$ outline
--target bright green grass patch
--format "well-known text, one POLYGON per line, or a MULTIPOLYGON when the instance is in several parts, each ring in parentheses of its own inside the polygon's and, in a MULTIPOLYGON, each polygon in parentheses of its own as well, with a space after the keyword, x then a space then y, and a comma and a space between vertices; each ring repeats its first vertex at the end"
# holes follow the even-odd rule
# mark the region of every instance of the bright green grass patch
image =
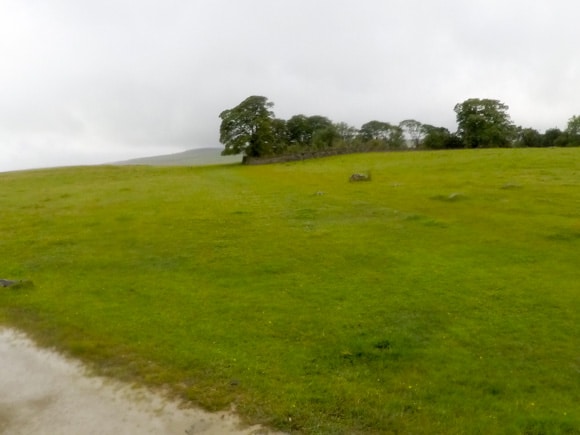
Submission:
POLYGON ((0 174, 0 278, 32 279, 34 288, 0 290, 0 321, 28 330, 39 341, 96 364, 99 372, 168 388, 180 396, 212 410, 234 405, 248 420, 302 433, 522 433, 535 434, 580 433, 580 149, 528 149, 364 154, 269 166, 220 166, 196 168, 88 167, 0 174), (348 183, 351 173, 371 171, 372 182, 348 183))

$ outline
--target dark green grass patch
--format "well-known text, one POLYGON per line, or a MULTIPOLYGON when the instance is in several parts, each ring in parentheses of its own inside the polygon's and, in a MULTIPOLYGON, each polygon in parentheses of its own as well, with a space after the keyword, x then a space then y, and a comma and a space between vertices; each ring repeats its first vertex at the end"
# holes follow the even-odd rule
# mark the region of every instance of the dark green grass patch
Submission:
POLYGON ((322 433, 577 433, 580 426, 580 316, 580 236, 580 155, 576 149, 541 150, 481 150, 422 153, 363 154, 269 166, 219 166, 198 168, 90 167, 0 174, 0 278, 32 280, 34 287, 0 289, 0 320, 28 331, 38 341, 90 362, 99 372, 167 389, 185 400, 214 410, 234 405, 245 418, 291 432, 322 433), (349 184, 348 177, 362 168, 373 172, 371 182, 349 184))

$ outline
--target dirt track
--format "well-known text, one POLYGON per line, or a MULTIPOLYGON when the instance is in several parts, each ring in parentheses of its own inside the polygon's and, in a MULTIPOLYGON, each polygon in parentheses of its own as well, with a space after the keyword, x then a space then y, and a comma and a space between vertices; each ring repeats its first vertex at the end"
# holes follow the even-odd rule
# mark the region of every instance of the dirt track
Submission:
POLYGON ((10 329, 0 328, 0 434, 21 435, 48 435, 107 434, 142 435, 147 434, 190 435, 194 434, 217 435, 262 433, 259 426, 240 429, 238 419, 232 413, 221 413, 213 414, 193 409, 180 409, 177 404, 145 390, 97 377, 87 376, 81 365, 65 359, 56 353, 40 349, 22 334, 10 329))

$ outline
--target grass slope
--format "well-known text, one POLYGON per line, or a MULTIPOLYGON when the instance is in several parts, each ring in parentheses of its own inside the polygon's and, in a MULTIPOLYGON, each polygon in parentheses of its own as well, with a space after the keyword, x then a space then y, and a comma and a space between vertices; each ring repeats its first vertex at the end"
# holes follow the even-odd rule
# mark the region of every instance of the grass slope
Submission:
POLYGON ((579 434, 580 422, 580 149, 521 149, 351 155, 272 166, 152 167, 87 167, 0 174, 0 278, 32 278, 35 288, 0 289, 0 321, 28 330, 36 339, 96 364, 100 372, 163 387, 211 410, 234 404, 244 417, 285 430, 306 433, 392 433, 579 434), (348 183, 351 173, 371 170, 372 182, 348 183))
POLYGON ((113 163, 117 165, 140 165, 163 166, 187 166, 212 165, 234 163, 240 163, 242 158, 241 155, 233 156, 221 156, 222 148, 200 148, 173 154, 139 158, 113 163))

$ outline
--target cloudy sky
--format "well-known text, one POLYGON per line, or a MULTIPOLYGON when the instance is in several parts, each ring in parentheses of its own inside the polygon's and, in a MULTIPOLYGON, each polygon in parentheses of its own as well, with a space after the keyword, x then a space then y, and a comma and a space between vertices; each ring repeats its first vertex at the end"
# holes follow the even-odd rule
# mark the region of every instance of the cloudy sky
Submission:
POLYGON ((374 119, 394 123, 410 118, 456 131, 454 105, 470 97, 499 99, 510 107, 509 113, 516 124, 541 130, 554 127, 565 128, 568 118, 580 112, 580 54, 578 50, 580 2, 576 0, 0 0, 0 171, 37 167, 110 162, 127 158, 170 153, 200 147, 219 146, 219 112, 237 105, 249 95, 263 95, 273 102, 276 116, 286 119, 296 114, 321 115, 356 126, 374 119))

